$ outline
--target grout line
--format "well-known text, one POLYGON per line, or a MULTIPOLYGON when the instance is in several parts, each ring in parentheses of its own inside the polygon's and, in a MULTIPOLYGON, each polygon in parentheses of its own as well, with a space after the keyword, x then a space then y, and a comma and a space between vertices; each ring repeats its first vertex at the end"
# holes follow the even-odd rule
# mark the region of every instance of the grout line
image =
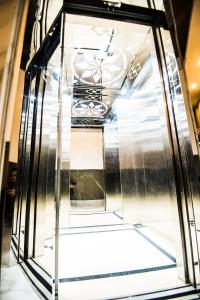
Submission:
POLYGON ((133 229, 146 240, 150 243, 155 247, 162 253, 175 263, 176 263, 176 258, 175 258, 161 247, 158 245, 153 241, 141 232, 136 228, 133 229))
POLYGON ((83 228, 90 228, 101 227, 105 227, 119 225, 123 225, 123 223, 118 223, 116 224, 112 224, 98 225, 94 225, 84 226, 70 227, 67 229, 75 229, 80 228, 78 229, 83 228))
POLYGON ((123 217, 122 217, 115 212, 117 211, 113 211, 113 213, 114 215, 122 220, 123 220, 123 217))
POLYGON ((107 230, 91 231, 79 232, 65 233, 61 233, 60 236, 66 235, 70 235, 85 234, 91 234, 95 233, 94 234, 98 233, 102 233, 122 231, 126 231, 130 230, 132 231, 135 229, 131 228, 128 228, 124 229, 113 229, 107 230))
MULTIPOLYGON (((78 235, 85 234, 89 234, 106 233, 122 231, 126 231, 133 230, 139 234, 141 236, 153 246, 163 254, 166 256, 176 264, 176 258, 175 258, 169 253, 153 241, 145 235, 142 233, 136 228, 135 229, 133 224, 133 228, 120 229, 104 230, 94 231, 80 232, 66 233, 60 234, 60 236, 69 235, 75 235, 80 234, 78 235)), ((123 224, 118 224, 121 225, 123 224)), ((108 225, 103 225, 106 226, 108 225)), ((110 226, 109 224, 108 226, 110 226)), ((48 248, 50 248, 49 246, 48 248)))
POLYGON ((119 272, 100 274, 92 275, 76 277, 63 278, 59 279, 59 282, 62 283, 68 282, 81 281, 99 279, 113 277, 124 276, 137 274, 149 272, 162 270, 167 269, 171 269, 176 267, 176 264, 172 264, 168 265, 160 266, 156 267, 152 267, 143 269, 132 270, 119 272))
POLYGON ((96 211, 98 212, 93 212, 79 213, 70 213, 70 216, 83 215, 87 215, 85 216, 90 215, 102 214, 100 215, 105 214, 113 214, 113 211, 96 211))

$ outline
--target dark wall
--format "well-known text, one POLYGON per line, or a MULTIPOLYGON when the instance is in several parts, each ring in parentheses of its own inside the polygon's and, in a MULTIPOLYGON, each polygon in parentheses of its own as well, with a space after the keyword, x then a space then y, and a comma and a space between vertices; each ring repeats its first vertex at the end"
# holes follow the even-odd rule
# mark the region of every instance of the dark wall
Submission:
POLYGON ((37 7, 37 0, 30 0, 29 3, 28 13, 26 27, 25 31, 23 47, 22 54, 21 63, 20 68, 24 70, 26 69, 26 65, 28 61, 30 56, 31 39, 32 37, 33 27, 36 17, 35 19, 35 15, 37 7))
MULTIPOLYGON (((185 60, 186 51, 187 47, 188 36, 193 5, 194 0, 164 0, 164 2, 166 10, 168 16, 168 20, 170 20, 171 19, 170 12, 170 2, 172 3, 171 4, 174 16, 176 26, 178 42, 179 44, 180 50, 183 60, 185 60)), ((172 22, 172 19, 170 22, 170 27, 173 26, 171 22, 172 22)))

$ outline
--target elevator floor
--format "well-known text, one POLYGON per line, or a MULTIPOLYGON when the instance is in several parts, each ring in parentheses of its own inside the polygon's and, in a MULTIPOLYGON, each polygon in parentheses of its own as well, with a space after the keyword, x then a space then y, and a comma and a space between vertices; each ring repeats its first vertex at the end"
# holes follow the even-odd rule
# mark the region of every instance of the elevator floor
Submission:
POLYGON ((1 269, 1 276, 0 295, 0 299, 3 300, 11 300, 16 299, 25 300, 29 299, 30 300, 41 300, 41 297, 37 294, 35 290, 25 275, 21 268, 17 263, 11 251, 10 254, 10 260, 8 264, 9 265, 3 265, 1 269))
MULTIPOLYGON (((107 299, 126 296, 154 290, 158 290, 184 284, 178 280, 176 264, 175 253, 169 242, 152 228, 144 226, 141 224, 123 224, 122 219, 115 210, 114 212, 73 212, 70 217, 70 228, 61 228, 60 233, 59 266, 60 288, 61 295, 69 295, 69 299, 107 299)), ((51 268, 48 258, 52 253, 53 246, 51 238, 46 241, 46 255, 37 259, 37 262, 43 266, 47 271, 51 268)))

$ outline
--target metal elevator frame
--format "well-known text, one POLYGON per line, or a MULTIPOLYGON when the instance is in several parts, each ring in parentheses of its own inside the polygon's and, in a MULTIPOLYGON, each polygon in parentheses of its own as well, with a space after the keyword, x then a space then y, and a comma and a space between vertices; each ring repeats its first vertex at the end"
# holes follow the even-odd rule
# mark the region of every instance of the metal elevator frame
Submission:
MULTIPOLYGON (((104 1, 92 0, 87 1, 82 0, 72 1, 64 1, 62 8, 52 25, 40 48, 33 58, 27 69, 25 78, 24 101, 23 106, 26 111, 29 105, 28 98, 31 80, 36 77, 36 86, 35 95, 37 99, 39 85, 38 81, 40 77, 41 67, 45 68, 56 47, 61 43, 63 24, 63 15, 66 13, 114 20, 151 26, 153 30, 154 39, 160 71, 163 78, 163 66, 161 61, 164 54, 160 29, 169 30, 166 18, 165 13, 151 8, 146 8, 128 5, 122 3, 120 7, 109 7, 104 1)), ((176 120, 172 120, 173 114, 173 105, 167 100, 165 83, 163 81, 163 88, 165 96, 166 112, 166 116, 171 144, 172 158, 174 169, 174 173, 178 207, 180 215, 179 215, 182 231, 182 236, 181 236, 184 254, 184 265, 186 280, 194 286, 196 285, 194 266, 192 266, 188 272, 188 266, 193 260, 192 238, 189 228, 188 195, 186 190, 188 185, 185 177, 182 158, 180 151, 180 147, 177 135, 175 137, 176 131, 176 120), (171 131, 171 124, 174 124, 175 129, 171 131), (188 220, 184 220, 184 215, 187 215, 188 220), (172 109, 172 114, 168 111, 172 109), (185 236, 188 235, 189 241, 185 236), (188 226, 184 225, 188 222, 188 226), (169 104, 172 107, 169 109, 169 104)), ((27 206, 25 228, 25 246, 23 256, 20 252, 20 244, 13 237, 13 244, 18 257, 18 262, 23 262, 26 266, 45 287, 52 294, 52 287, 54 283, 58 286, 58 274, 56 275, 55 282, 51 284, 36 270, 32 267, 28 261, 29 243, 29 212, 28 208, 30 204, 30 189, 27 192, 27 206)), ((33 134, 31 142, 32 149, 29 169, 28 186, 30 186, 32 178, 33 161, 35 137, 36 116, 34 113, 33 125, 33 134)), ((24 158, 20 157, 20 169, 19 176, 23 176, 23 162, 24 158)), ((24 132, 21 149, 25 148, 25 139, 27 132, 24 132)), ((59 193, 58 191, 57 204, 57 216, 59 219, 59 193)), ((21 191, 19 188, 19 215, 20 213, 20 207, 21 191)), ((57 172, 57 180, 59 180, 59 167, 57 172)), ((37 102, 34 107, 35 113, 37 110, 37 102)), ((54 296, 57 297, 57 288, 54 296)), ((26 118, 28 121, 28 114, 26 118)), ((46 298, 43 292, 43 296, 46 298)), ((176 44, 175 49, 176 52, 176 44)))

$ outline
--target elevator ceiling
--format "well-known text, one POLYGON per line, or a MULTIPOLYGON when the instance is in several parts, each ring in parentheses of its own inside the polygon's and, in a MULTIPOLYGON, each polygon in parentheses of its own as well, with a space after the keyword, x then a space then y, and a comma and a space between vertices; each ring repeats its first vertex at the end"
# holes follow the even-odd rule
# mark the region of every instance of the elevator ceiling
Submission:
MULTIPOLYGON (((149 72, 142 76, 142 69, 148 59, 149 51, 144 51, 151 44, 149 36, 150 27, 136 24, 82 16, 71 15, 67 14, 65 20, 64 52, 65 88, 67 94, 72 94, 72 124, 79 125, 102 125, 110 112, 112 105, 117 97, 125 95, 130 89, 130 85, 139 80, 137 84, 141 84, 141 74, 144 81, 149 72)), ((55 57, 55 61, 59 59, 55 57)))

